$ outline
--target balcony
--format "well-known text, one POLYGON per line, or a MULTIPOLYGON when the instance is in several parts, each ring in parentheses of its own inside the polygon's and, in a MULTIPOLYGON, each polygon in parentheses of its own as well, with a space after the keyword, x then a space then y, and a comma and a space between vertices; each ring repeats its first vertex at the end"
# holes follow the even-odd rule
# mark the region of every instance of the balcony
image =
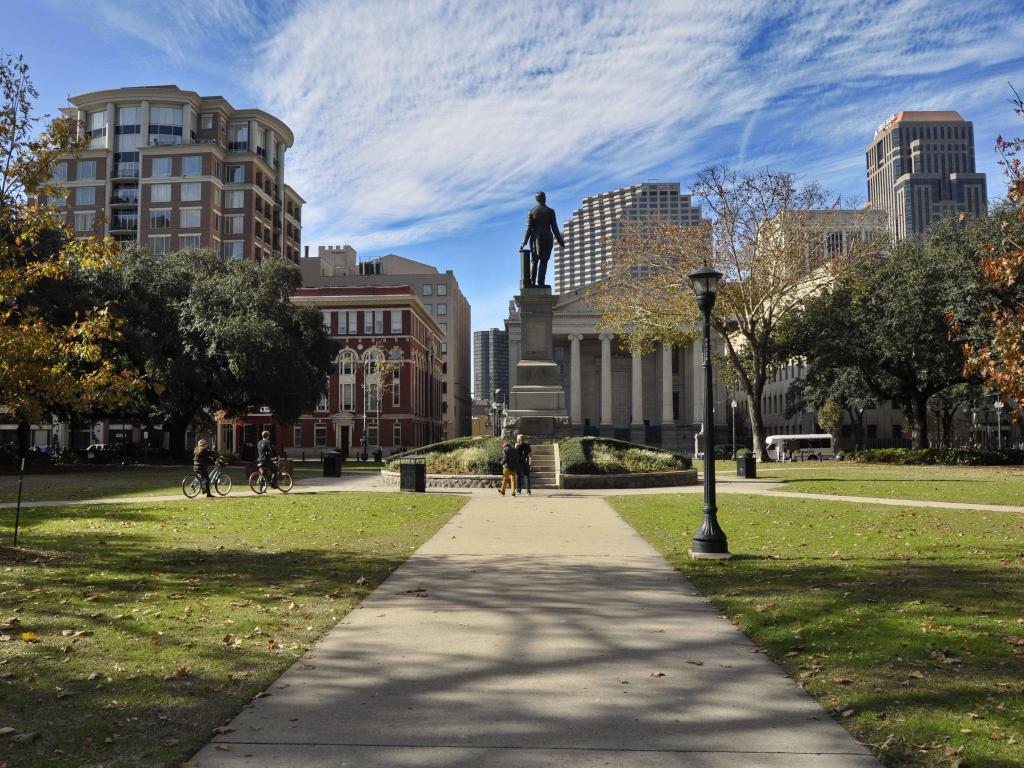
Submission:
POLYGON ((138 225, 138 220, 137 216, 112 216, 110 224, 110 232, 136 232, 138 225))
POLYGON ((115 164, 112 169, 112 179, 139 178, 139 162, 124 162, 115 164))
POLYGON ((112 194, 110 201, 112 206, 136 206, 138 203, 138 194, 136 190, 133 190, 129 192, 125 191, 112 194))

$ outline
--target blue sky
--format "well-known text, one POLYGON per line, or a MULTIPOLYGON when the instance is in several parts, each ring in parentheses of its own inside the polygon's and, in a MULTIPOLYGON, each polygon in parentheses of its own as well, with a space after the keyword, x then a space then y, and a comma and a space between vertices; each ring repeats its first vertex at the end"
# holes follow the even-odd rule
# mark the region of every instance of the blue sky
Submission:
POLYGON ((39 89, 41 111, 55 112, 70 94, 129 85, 172 83, 206 95, 221 94, 237 107, 258 106, 282 118, 296 133, 296 145, 288 154, 287 179, 307 200, 302 241, 309 246, 350 243, 364 258, 394 252, 454 270, 473 308, 473 329, 500 326, 518 279, 516 254, 534 191, 542 188, 563 221, 585 196, 650 179, 687 183, 707 163, 726 163, 747 171, 771 166, 820 183, 855 204, 866 197, 864 152, 877 125, 901 109, 955 109, 975 124, 977 168, 989 174, 989 198, 1002 197, 1006 187, 993 148, 996 135, 1024 133, 1008 102, 1010 80, 1024 90, 1024 5, 1018 0, 859 2, 629 0, 589 3, 390 1, 177 0, 173 3, 120 0, 1 0, 0 49, 26 55, 39 89))

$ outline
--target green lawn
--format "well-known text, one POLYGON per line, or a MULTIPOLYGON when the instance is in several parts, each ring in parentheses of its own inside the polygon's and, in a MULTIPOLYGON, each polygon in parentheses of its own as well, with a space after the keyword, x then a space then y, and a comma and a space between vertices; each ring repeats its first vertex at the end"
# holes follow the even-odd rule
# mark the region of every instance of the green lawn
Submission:
MULTIPOLYGON (((77 471, 60 470, 36 474, 25 474, 23 490, 23 501, 64 500, 70 501, 105 497, 124 498, 181 494, 181 480, 191 473, 191 465, 171 466, 129 466, 104 466, 83 468, 77 471)), ((323 468, 320 461, 295 462, 294 478, 297 483, 309 478, 322 476, 323 468)), ((0 476, 0 503, 17 501, 18 475, 4 474, 0 476)), ((378 473, 383 465, 370 462, 344 462, 342 473, 378 473)), ((232 478, 236 490, 244 489, 246 481, 246 464, 228 466, 227 471, 232 478)))
POLYGON ((828 461, 791 464, 759 464, 757 470, 759 478, 784 480, 786 491, 843 495, 935 501, 966 502, 1024 506, 1024 467, 958 467, 936 466, 899 466, 828 461))
POLYGON ((170 766, 186 759, 211 736, 211 732, 267 686, 444 523, 464 502, 459 497, 394 494, 324 494, 207 500, 190 503, 125 504, 34 510, 24 518, 21 543, 31 551, 12 552, 6 517, 0 531, 0 685, 0 727, 39 735, 23 742, 0 737, 0 766, 170 766))
POLYGON ((1024 764, 1024 516, 1013 513, 980 513, 736 495, 720 496, 720 519, 735 557, 728 562, 692 561, 688 555, 689 542, 700 521, 700 506, 688 497, 662 495, 613 498, 609 501, 725 614, 889 766, 1000 768, 1024 764))

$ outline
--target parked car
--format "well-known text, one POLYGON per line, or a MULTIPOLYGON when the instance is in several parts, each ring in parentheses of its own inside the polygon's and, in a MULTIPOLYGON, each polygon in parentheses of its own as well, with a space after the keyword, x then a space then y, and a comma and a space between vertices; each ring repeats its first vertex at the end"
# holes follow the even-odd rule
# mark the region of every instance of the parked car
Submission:
POLYGON ((111 444, 95 443, 90 445, 81 453, 86 461, 93 463, 110 463, 119 458, 119 454, 111 444))

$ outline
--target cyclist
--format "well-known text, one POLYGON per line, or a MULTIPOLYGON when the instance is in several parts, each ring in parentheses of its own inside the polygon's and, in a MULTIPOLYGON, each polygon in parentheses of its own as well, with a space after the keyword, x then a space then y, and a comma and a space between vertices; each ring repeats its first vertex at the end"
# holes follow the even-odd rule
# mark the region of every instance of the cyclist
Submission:
POLYGON ((269 431, 263 431, 261 436, 262 438, 257 445, 257 467, 267 479, 272 488, 277 488, 277 467, 273 460, 277 458, 277 452, 270 440, 270 435, 269 431))
POLYGON ((210 486, 210 469, 215 463, 217 459, 217 453, 208 448, 208 443, 204 438, 198 441, 194 451, 193 460, 193 470, 197 473, 201 480, 203 489, 207 497, 213 498, 210 486))

